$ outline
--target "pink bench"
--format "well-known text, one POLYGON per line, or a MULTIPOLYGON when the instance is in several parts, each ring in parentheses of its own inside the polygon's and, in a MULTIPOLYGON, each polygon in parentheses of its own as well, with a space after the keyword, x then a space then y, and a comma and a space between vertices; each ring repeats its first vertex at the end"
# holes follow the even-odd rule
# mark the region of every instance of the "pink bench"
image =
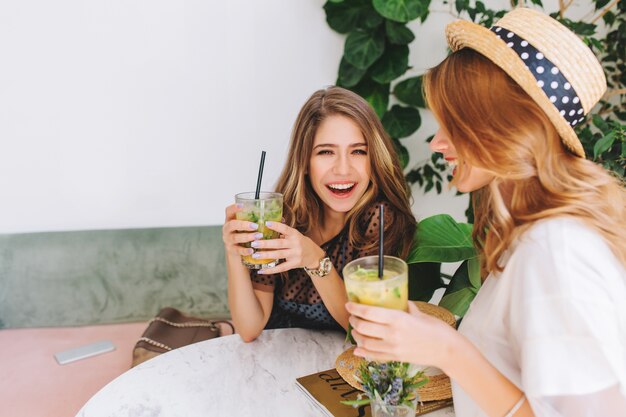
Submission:
POLYGON ((134 323, 55 328, 8 329, 0 330, 0 350, 1 354, 0 376, 0 416, 47 417, 73 417, 91 396, 130 367, 133 346, 147 326, 147 322, 134 323), (55 353, 106 339, 111 340, 116 347, 115 351, 96 356, 64 365, 59 365, 54 358, 55 353))

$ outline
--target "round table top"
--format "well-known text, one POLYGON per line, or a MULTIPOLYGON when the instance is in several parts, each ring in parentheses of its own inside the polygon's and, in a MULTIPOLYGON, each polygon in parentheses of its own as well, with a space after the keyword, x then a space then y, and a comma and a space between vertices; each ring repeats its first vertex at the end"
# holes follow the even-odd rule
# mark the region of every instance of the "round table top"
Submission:
MULTIPOLYGON (((344 335, 338 332, 297 329, 265 330, 254 342, 244 343, 238 335, 226 336, 186 346, 161 355, 126 372, 107 385, 88 401, 78 413, 77 417, 161 416, 174 417, 241 416, 270 417, 291 416, 311 417, 325 415, 296 387, 296 378, 334 368, 336 357, 348 347, 344 342, 344 335)), ((453 417, 454 413, 451 407, 430 413, 429 417, 453 417)))

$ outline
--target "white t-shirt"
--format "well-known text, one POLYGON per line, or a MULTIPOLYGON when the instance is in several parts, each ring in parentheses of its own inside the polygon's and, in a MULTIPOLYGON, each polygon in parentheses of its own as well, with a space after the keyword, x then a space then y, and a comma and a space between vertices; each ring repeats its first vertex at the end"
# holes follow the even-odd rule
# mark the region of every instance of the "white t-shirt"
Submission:
MULTIPOLYGON (((526 394, 536 416, 545 417, 577 417, 581 416, 600 417, 626 416, 626 271, 600 235, 580 221, 573 218, 559 217, 538 222, 522 235, 502 258, 504 270, 487 278, 462 321, 459 331, 474 343, 487 359, 492 364, 526 394)), ((452 382, 456 417, 471 417, 486 416, 468 395, 452 382)))

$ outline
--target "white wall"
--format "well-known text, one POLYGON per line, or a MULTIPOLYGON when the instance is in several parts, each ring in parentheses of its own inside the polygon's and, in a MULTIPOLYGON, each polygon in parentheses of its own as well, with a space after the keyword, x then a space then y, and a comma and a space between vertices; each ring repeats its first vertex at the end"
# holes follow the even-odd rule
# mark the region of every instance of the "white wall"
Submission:
MULTIPOLYGON (((321 0, 231 0, 227 1, 137 0, 5 0, 0 6, 0 233, 37 231, 222 224, 224 206, 232 201, 234 192, 254 189, 260 150, 268 151, 263 189, 271 188, 279 174, 285 155, 291 126, 301 105, 313 91, 334 83, 345 39, 327 26, 321 0)), ((418 39, 413 46, 411 77, 440 61, 446 54, 442 26, 453 17, 436 11, 424 26, 412 25, 418 39)), ((419 217, 445 211, 462 220, 468 199, 415 191, 415 211, 419 217)), ((424 127, 405 141, 412 153, 412 163, 418 162, 417 153, 428 156, 423 140, 435 130, 433 121, 425 117, 424 127)))

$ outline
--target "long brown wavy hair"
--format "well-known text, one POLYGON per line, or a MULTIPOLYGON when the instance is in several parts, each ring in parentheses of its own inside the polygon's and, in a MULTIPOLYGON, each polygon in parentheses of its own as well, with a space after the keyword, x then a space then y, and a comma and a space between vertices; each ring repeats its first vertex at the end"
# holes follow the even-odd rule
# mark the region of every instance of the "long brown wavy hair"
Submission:
POLYGON ((284 195, 284 216, 287 224, 306 234, 323 224, 324 218, 323 203, 312 188, 307 174, 312 152, 314 140, 317 130, 323 120, 332 115, 340 115, 349 118, 359 127, 367 144, 371 167, 370 182, 363 196, 347 215, 350 243, 356 247, 367 250, 374 246, 376 242, 367 242, 361 222, 367 209, 379 199, 388 201, 397 213, 391 223, 385 225, 385 242, 387 247, 398 249, 397 255, 404 258, 408 255, 416 226, 416 221, 411 211, 410 190, 406 182, 396 153, 377 115, 365 100, 351 91, 334 86, 315 92, 302 107, 293 128, 286 163, 276 185, 276 190, 284 195))
MULTIPOLYGON (((602 236, 620 262, 626 266, 626 190, 623 183, 597 164, 572 154, 563 146, 556 130, 542 110, 503 70, 475 51, 465 48, 450 55, 440 64, 427 73, 424 83, 428 104, 444 131, 453 143, 461 160, 491 172, 496 178, 489 185, 473 193, 475 220, 473 235, 475 243, 482 255, 483 278, 489 272, 503 270, 497 261, 511 243, 536 221, 557 216, 573 216, 583 221, 602 236)), ((458 163, 457 178, 463 175, 463 163, 458 163)))

